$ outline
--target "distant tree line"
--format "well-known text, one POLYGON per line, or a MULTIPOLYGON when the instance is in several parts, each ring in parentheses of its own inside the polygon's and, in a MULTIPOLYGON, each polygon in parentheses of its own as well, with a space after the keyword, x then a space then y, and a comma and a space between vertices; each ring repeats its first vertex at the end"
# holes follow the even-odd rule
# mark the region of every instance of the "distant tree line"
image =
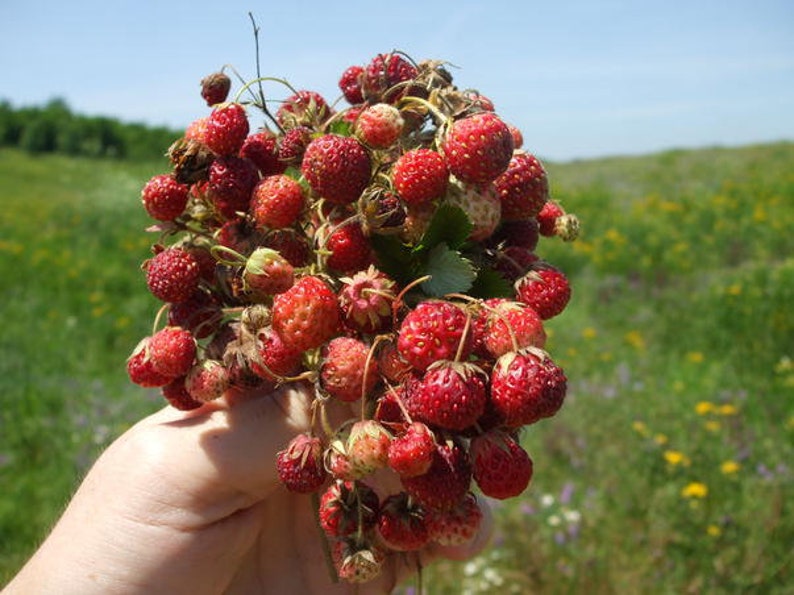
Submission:
POLYGON ((73 113, 65 101, 61 99, 52 99, 42 107, 28 107, 14 108, 7 100, 0 100, 0 147, 17 147, 32 154, 57 153, 74 156, 138 160, 146 160, 162 156, 173 141, 181 136, 180 132, 163 127, 151 127, 138 123, 123 123, 113 118, 101 116, 86 116, 73 113))

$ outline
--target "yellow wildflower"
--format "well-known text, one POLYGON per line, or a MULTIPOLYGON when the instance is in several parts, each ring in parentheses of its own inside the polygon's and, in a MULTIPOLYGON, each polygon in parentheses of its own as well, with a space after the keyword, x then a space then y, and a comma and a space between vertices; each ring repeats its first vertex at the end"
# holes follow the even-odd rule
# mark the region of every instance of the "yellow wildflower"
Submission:
POLYGON ((666 450, 663 454, 665 460, 669 465, 674 466, 682 465, 683 466, 688 466, 690 461, 688 457, 680 451, 672 450, 666 450))
POLYGON ((624 338, 627 343, 633 347, 638 350, 644 350, 646 346, 645 340, 639 331, 633 330, 625 334, 624 338))
POLYGON ((698 415, 705 415, 714 411, 714 404, 708 401, 701 401, 695 406, 695 410, 698 415))
POLYGON ((668 437, 663 434, 659 433, 654 436, 654 442, 659 445, 663 445, 667 444, 668 440, 668 437))
POLYGON ((648 436, 648 430, 647 426, 644 422, 639 420, 635 420, 632 424, 634 431, 644 436, 648 436))
POLYGON ((706 530, 708 535, 712 537, 718 537, 722 534, 722 530, 719 526, 714 524, 709 524, 706 530))
POLYGON ((692 363, 702 363, 704 360, 704 353, 697 351, 694 351, 687 353, 687 360, 692 363))
POLYGON ((704 428, 708 431, 714 433, 718 432, 721 428, 721 422, 714 420, 709 420, 704 423, 704 428))
POLYGON ((707 485, 701 482, 691 482, 681 490, 681 497, 689 499, 704 499, 708 494, 708 489, 707 485))
POLYGON ((591 327, 587 327, 582 330, 582 338, 590 340, 596 338, 597 334, 597 332, 595 328, 591 327))
POLYGON ((718 413, 723 416, 729 416, 738 414, 738 409, 735 405, 729 404, 722 404, 718 409, 718 413))
POLYGON ((739 471, 740 467, 739 463, 735 461, 731 460, 727 460, 722 463, 720 467, 721 472, 726 475, 731 475, 735 474, 739 471))

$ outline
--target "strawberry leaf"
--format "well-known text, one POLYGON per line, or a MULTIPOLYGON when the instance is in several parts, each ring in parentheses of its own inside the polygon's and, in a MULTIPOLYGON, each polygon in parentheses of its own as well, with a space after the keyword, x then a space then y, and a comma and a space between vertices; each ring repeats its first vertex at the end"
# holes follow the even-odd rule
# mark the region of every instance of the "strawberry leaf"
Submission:
POLYGON ((428 295, 438 297, 451 293, 460 293, 468 291, 471 287, 476 277, 476 272, 471 262, 463 257, 456 251, 451 249, 445 244, 437 244, 428 254, 423 273, 430 275, 430 279, 422 283, 422 289, 428 295))
POLYGON ((403 285, 408 283, 416 277, 416 267, 411 248, 392 235, 384 235, 372 234, 370 240, 377 257, 379 269, 388 275, 398 283, 403 285))
POLYGON ((421 240, 416 247, 414 251, 431 250, 442 244, 453 250, 458 249, 468 238, 473 228, 473 224, 466 213, 459 207, 447 204, 441 204, 436 210, 421 240))
POLYGON ((484 268, 479 270, 478 274, 471 287, 470 294, 474 297, 485 299, 499 297, 511 297, 514 291, 512 285, 504 277, 494 270, 489 268, 484 268))
POLYGON ((342 120, 335 120, 330 126, 328 132, 333 134, 337 134, 343 136, 352 136, 352 123, 342 120))

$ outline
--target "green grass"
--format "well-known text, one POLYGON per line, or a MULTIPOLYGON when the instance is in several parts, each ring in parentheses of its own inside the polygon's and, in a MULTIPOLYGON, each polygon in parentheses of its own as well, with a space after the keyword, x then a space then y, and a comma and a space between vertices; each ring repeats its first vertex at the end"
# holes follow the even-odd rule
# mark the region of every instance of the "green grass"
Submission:
MULTIPOLYGON (((565 314, 549 322, 549 350, 569 375, 569 399, 558 416, 527 429, 521 438, 535 461, 535 477, 524 497, 495 505, 497 532, 494 547, 470 563, 442 563, 424 573, 429 593, 785 593, 794 583, 790 567, 794 529, 792 482, 794 478, 794 250, 794 145, 784 143, 736 149, 714 149, 548 165, 554 196, 582 219, 583 236, 571 245, 544 238, 538 252, 570 274, 575 294, 565 314)), ((149 331, 157 304, 147 294, 139 268, 152 239, 142 232, 149 223, 138 201, 141 184, 165 164, 133 164, 48 157, 33 159, 15 151, 0 151, 0 186, 4 191, 0 231, 1 314, 5 331, 0 336, 0 486, 0 581, 6 582, 43 537, 95 455, 134 420, 159 406, 158 397, 130 387, 122 364, 136 342, 149 331)))

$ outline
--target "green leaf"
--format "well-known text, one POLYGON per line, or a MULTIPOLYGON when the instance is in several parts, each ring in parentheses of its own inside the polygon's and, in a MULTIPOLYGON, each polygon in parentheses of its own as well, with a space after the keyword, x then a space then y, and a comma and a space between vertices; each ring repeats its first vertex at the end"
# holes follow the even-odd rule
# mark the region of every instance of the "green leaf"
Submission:
POLYGON ((328 131, 329 133, 336 134, 343 136, 352 136, 352 124, 349 122, 340 119, 333 122, 330 127, 328 131))
POLYGON ((438 297, 451 293, 463 293, 470 289, 476 276, 476 272, 471 262, 463 257, 456 251, 451 249, 445 244, 439 244, 430 250, 427 256, 426 266, 422 273, 430 275, 430 279, 422 283, 422 289, 428 295, 438 297))
POLYGON ((511 297, 514 292, 513 286, 501 275, 493 269, 485 268, 480 270, 470 290, 470 294, 474 297, 485 299, 499 297, 511 297))
POLYGON ((397 282, 404 285, 413 280, 416 276, 415 266, 411 248, 399 240, 396 236, 372 234, 370 240, 376 254, 380 269, 397 282))
POLYGON ((459 207, 447 204, 441 204, 436 210, 421 240, 415 250, 431 250, 444 243, 449 248, 454 250, 460 247, 467 239, 471 233, 473 225, 467 214, 459 207))

